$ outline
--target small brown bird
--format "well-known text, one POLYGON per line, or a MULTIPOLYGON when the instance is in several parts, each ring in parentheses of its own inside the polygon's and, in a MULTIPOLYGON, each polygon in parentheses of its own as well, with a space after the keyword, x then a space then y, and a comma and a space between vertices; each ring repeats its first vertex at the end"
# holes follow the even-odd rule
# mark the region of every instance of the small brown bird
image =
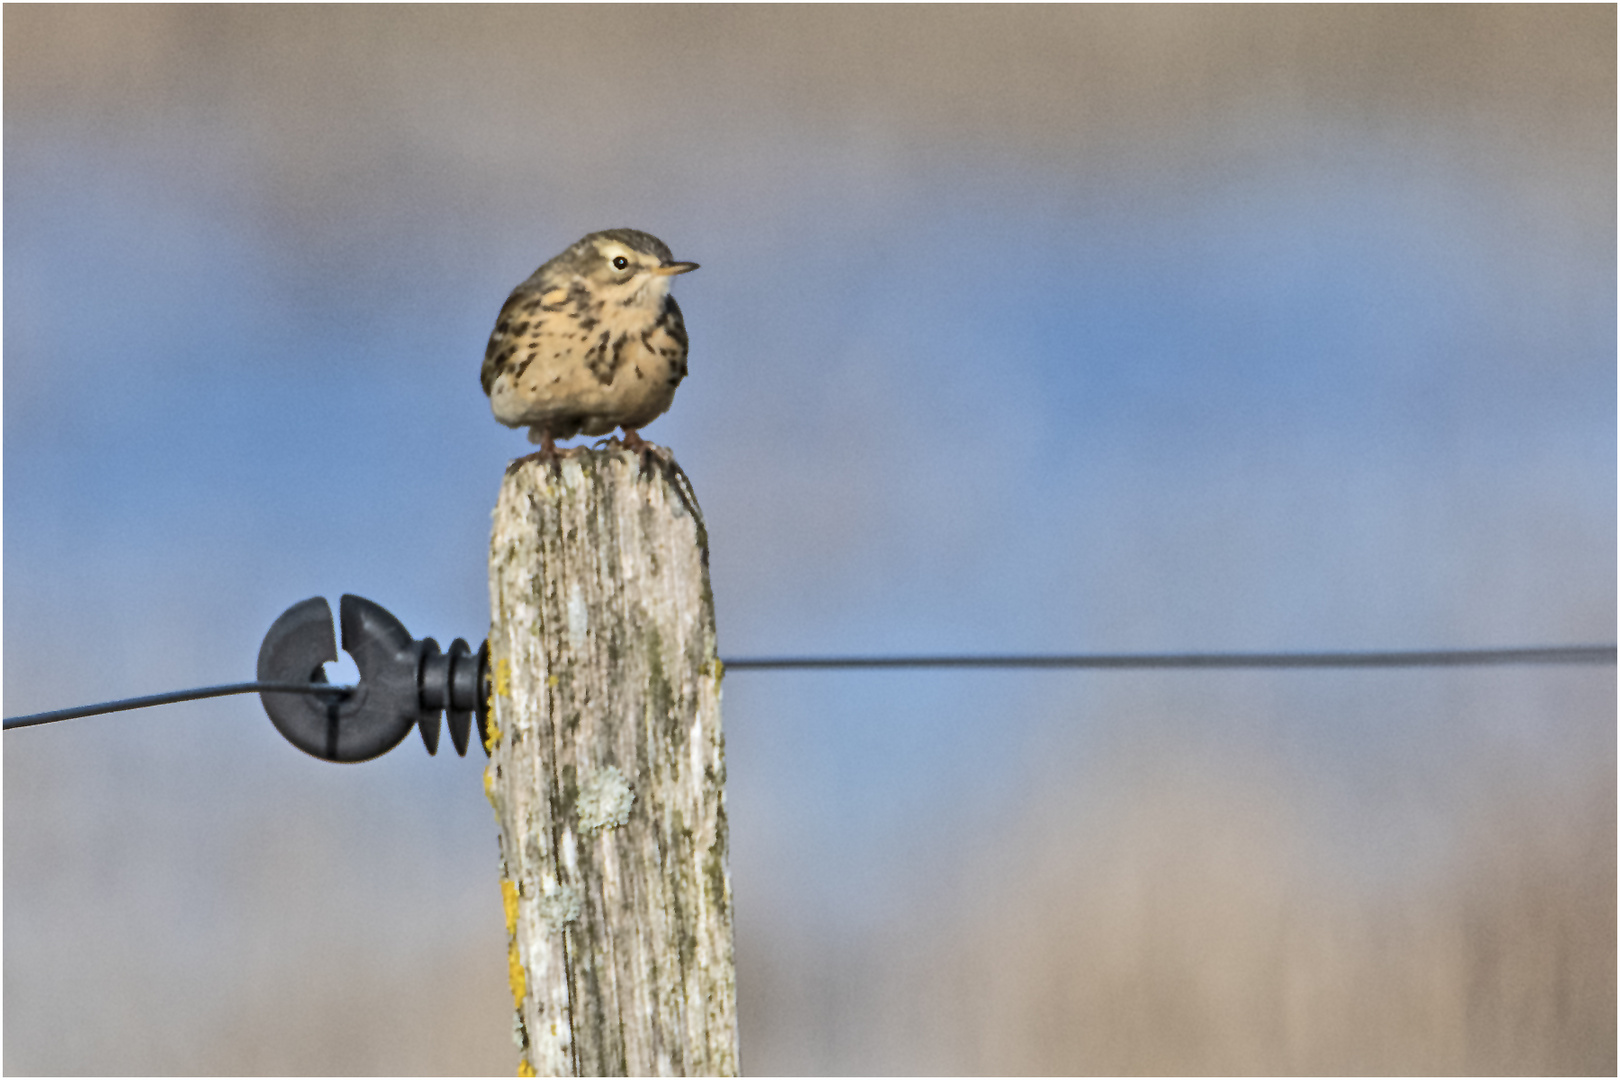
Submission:
POLYGON ((699 268, 695 263, 674 261, 668 246, 650 234, 630 229, 611 229, 586 236, 541 266, 512 292, 500 312, 486 350, 480 378, 496 419, 509 427, 529 426, 529 441, 541 444, 541 454, 555 454, 555 441, 579 434, 602 435, 622 426, 626 445, 637 450, 646 445, 635 430, 666 412, 687 369, 688 340, 679 306, 669 294, 674 275, 699 268))

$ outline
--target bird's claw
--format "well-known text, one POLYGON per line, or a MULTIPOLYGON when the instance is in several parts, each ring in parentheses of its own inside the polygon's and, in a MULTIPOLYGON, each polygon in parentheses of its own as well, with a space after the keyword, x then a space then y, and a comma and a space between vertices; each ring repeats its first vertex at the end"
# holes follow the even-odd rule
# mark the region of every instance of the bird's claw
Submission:
POLYGON ((548 432, 542 436, 540 448, 536 451, 513 460, 508 467, 507 472, 512 472, 527 462, 555 463, 567 451, 559 451, 553 438, 548 432))
POLYGON ((623 428, 624 436, 620 443, 624 448, 637 454, 640 458, 644 468, 652 466, 655 462, 659 461, 661 456, 659 447, 641 438, 636 430, 632 428, 623 428))

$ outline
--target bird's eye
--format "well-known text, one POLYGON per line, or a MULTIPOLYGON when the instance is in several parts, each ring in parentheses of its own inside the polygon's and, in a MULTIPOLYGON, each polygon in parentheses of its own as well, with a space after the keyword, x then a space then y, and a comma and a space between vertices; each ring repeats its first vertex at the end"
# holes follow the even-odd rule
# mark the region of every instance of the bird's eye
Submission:
POLYGON ((622 270, 629 266, 628 261, 624 256, 620 255, 613 258, 612 265, 615 269, 622 270))

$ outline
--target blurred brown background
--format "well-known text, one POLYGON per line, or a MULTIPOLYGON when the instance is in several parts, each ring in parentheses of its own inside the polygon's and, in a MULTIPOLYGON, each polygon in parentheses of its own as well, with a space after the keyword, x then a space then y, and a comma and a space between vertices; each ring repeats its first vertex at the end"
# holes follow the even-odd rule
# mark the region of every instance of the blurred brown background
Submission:
MULTIPOLYGON (((1615 629, 1615 14, 1613 6, 687 7, 5 6, 5 714, 245 678, 269 621, 304 596, 354 591, 387 605, 418 635, 482 635, 487 511, 518 438, 492 424, 472 382, 493 313, 513 283, 588 229, 644 227, 704 267, 677 287, 693 336, 693 376, 649 437, 676 447, 708 514, 722 654, 1446 647, 1613 641, 1615 629)), ((725 686, 743 1063, 753 1073, 1615 1073, 1615 676, 1613 668, 1436 672, 730 677, 725 686)), ((252 700, 223 700, 17 733, 5 737, 5 1071, 12 1073, 508 1073, 514 1066, 492 822, 474 761, 428 760, 414 744, 353 770, 307 760, 278 740, 252 700)))

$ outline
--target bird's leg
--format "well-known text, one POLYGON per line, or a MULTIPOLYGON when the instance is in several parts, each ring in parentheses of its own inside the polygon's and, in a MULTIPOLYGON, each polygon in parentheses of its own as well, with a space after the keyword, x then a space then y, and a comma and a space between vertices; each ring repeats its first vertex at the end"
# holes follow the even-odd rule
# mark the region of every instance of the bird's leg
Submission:
POLYGON ((552 435, 549 429, 541 429, 540 449, 535 452, 515 459, 508 467, 508 472, 525 462, 534 461, 544 462, 555 460, 559 454, 552 435))
POLYGON ((648 468, 654 465, 659 459, 657 447, 641 438, 637 430, 630 427, 623 427, 624 437, 622 441, 624 448, 636 453, 641 460, 643 468, 648 468))

